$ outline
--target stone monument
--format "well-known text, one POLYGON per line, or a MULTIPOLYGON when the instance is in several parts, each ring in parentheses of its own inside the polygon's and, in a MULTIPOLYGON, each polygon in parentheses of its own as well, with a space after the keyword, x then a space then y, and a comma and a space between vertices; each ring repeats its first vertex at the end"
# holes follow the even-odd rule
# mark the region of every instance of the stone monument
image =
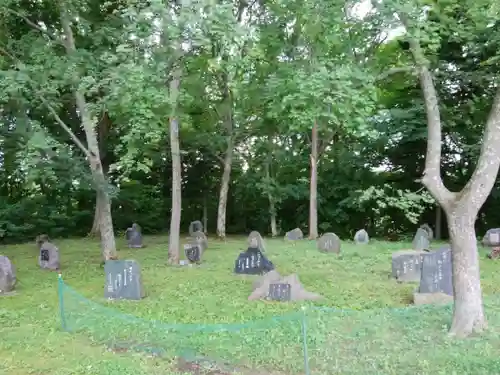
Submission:
POLYGON ((300 228, 296 228, 288 232, 286 232, 285 236, 285 240, 293 241, 302 240, 304 237, 302 230, 300 228))
POLYGON ((330 252, 334 253, 339 254, 341 249, 341 242, 338 236, 334 233, 324 233, 317 241, 317 246, 319 251, 324 252, 330 252))
POLYGON ((260 251, 265 252, 265 245, 264 241, 262 237, 258 231, 252 231, 249 235, 247 240, 249 249, 250 248, 258 248, 260 251))
POLYGON ((279 301, 291 301, 314 300, 322 299, 321 295, 307 291, 302 285, 297 275, 293 274, 288 276, 281 276, 276 270, 272 270, 264 275, 253 284, 253 291, 247 300, 254 300, 263 299, 279 301))
POLYGON ((482 240, 483 247, 484 246, 491 247, 500 247, 500 228, 492 228, 487 231, 482 240))
POLYGON ((429 241, 431 241, 435 238, 433 236, 434 234, 432 228, 426 223, 425 223, 420 226, 420 229, 422 229, 426 231, 429 239, 429 241))
POLYGON ((10 260, 7 256, 0 255, 0 295, 8 294, 13 292, 15 287, 16 281, 17 281, 16 276, 15 268, 10 260))
POLYGON ((131 227, 127 229, 125 234, 127 241, 128 247, 131 248, 141 248, 143 247, 142 240, 141 228, 140 227, 137 223, 133 223, 131 227))
POLYGON ((189 235, 192 236, 196 232, 203 232, 203 224, 198 220, 191 222, 189 226, 189 235))
POLYGON ((403 250, 392 253, 392 276, 399 282, 419 282, 421 277, 422 258, 426 251, 406 250, 403 250))
POLYGON ((106 282, 104 294, 105 298, 112 299, 122 299, 139 300, 145 297, 140 268, 139 264, 133 260, 108 260, 105 264, 105 272, 106 282))
POLYGON ((55 270, 60 270, 60 260, 59 251, 57 247, 53 244, 50 241, 46 235, 42 235, 37 237, 37 243, 39 247, 39 254, 38 261, 40 268, 44 269, 55 270))
POLYGON ((362 229, 356 232, 354 236, 354 241, 357 245, 364 244, 368 244, 369 242, 369 236, 366 230, 362 229))
POLYGON ((430 248, 430 240, 428 234, 428 232, 423 229, 419 228, 416 233, 413 240, 412 245, 413 249, 417 251, 428 251, 430 248))
POLYGON ((432 252, 424 253, 423 258, 421 276, 419 289, 414 295, 414 303, 418 305, 432 303, 449 303, 453 301, 454 292, 453 287, 452 253, 450 247, 447 246, 432 252))
POLYGON ((265 256, 258 248, 253 248, 249 247, 245 252, 240 253, 235 263, 234 273, 239 274, 244 274, 253 275, 262 274, 275 269, 274 264, 269 260, 265 256))

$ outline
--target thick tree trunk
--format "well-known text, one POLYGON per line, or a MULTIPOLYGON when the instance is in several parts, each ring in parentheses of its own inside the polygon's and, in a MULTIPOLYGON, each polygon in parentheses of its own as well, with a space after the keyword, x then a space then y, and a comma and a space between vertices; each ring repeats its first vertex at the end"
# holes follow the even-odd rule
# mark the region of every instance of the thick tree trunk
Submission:
POLYGON ((442 209, 440 205, 438 203, 436 206, 435 231, 435 238, 436 240, 440 240, 442 235, 442 209))
POLYGON ((234 145, 232 136, 228 136, 227 147, 224 160, 224 166, 221 184, 219 199, 217 221, 217 237, 220 239, 225 239, 226 235, 226 213, 228 196, 230 179, 231 171, 232 168, 233 150, 234 145))
POLYGON ((316 120, 313 125, 312 131, 311 148, 310 160, 311 164, 310 187, 310 198, 309 221, 309 239, 317 239, 318 235, 318 223, 317 200, 317 176, 318 154, 318 140, 317 125, 316 120))
POLYGON ((207 199, 206 195, 204 195, 203 202, 203 223, 204 233, 207 234, 208 232, 207 228, 208 222, 208 212, 207 199))
MULTIPOLYGON (((174 106, 170 120, 170 137, 172 164, 172 203, 170 227, 168 257, 168 263, 174 265, 179 264, 180 244, 180 232, 181 210, 182 201, 181 200, 181 184, 182 180, 181 169, 180 144, 179 139, 179 127, 178 120, 176 116, 176 109, 174 106)), ((176 105, 179 92, 181 71, 177 69, 170 84, 170 95, 175 106, 176 105)))
POLYGON ((97 194, 96 195, 96 203, 94 217, 93 224, 89 234, 90 237, 95 237, 100 236, 100 223, 101 211, 105 210, 104 205, 107 203, 101 199, 101 195, 97 194))
POLYGON ((487 327, 487 323, 483 309, 480 276, 479 259, 474 225, 477 214, 471 204, 457 202, 458 210, 450 213, 447 217, 451 244, 453 251, 453 282, 455 294, 455 299, 453 321, 450 330, 450 334, 460 337, 464 337, 474 332, 481 332, 487 327))
MULTIPOLYGON (((107 182, 101 161, 97 137, 95 129, 97 121, 90 115, 85 98, 83 93, 76 89, 75 94, 76 103, 85 133, 87 142, 87 155, 91 170, 95 186, 96 192, 102 202, 101 211, 99 215, 102 253, 105 260, 116 258, 116 247, 111 212, 111 205, 109 196, 106 187, 107 182)), ((76 52, 76 48, 68 14, 66 9, 61 9, 61 22, 64 32, 65 38, 64 42, 67 53, 70 55, 76 52)))

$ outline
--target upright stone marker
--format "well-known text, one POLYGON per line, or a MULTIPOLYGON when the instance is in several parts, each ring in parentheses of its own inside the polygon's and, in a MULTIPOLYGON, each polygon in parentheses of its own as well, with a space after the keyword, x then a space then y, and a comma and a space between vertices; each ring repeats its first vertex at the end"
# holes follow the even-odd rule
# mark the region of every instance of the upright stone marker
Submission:
POLYGON ((285 240, 295 241, 300 240, 302 240, 304 237, 302 230, 300 228, 296 228, 291 231, 285 233, 285 240))
POLYGON ((418 251, 429 250, 430 248, 430 240, 427 232, 423 229, 419 228, 416 233, 413 240, 412 245, 414 250, 418 251))
POLYGON ((444 247, 440 249, 423 255, 423 259, 420 284, 419 293, 443 293, 453 297, 452 269, 452 255, 450 247, 444 247))
POLYGON ((0 255, 0 295, 10 293, 13 291, 16 283, 16 276, 15 269, 9 258, 6 256, 0 255))
POLYGON ((194 244, 199 245, 202 253, 208 248, 208 240, 206 236, 203 232, 199 231, 198 232, 194 232, 191 237, 191 244, 194 245, 194 244))
POLYGON ((133 223, 131 228, 127 228, 127 229, 125 234, 129 248, 141 248, 143 247, 142 240, 141 228, 140 227, 137 223, 133 223))
POLYGON ((369 236, 366 230, 362 229, 356 232, 354 238, 355 243, 359 245, 360 244, 368 244, 369 242, 369 236))
POLYGON ((334 233, 324 233, 317 241, 317 246, 319 251, 326 252, 330 252, 334 253, 339 254, 341 249, 341 242, 338 236, 334 233))
POLYGON ((108 260, 105 264, 105 272, 106 282, 104 296, 109 299, 122 299, 139 300, 144 298, 145 294, 142 282, 140 267, 136 261, 132 260, 108 260))
POLYGON ((199 244, 185 244, 184 247, 185 254, 190 263, 199 263, 201 260, 202 250, 199 244))
POLYGON ((500 245, 500 228, 494 228, 488 230, 483 238, 482 242, 483 246, 494 247, 499 247, 500 245))
POLYGON ((426 223, 425 223, 420 226, 420 229, 422 229, 426 231, 429 239, 429 241, 431 241, 435 238, 433 236, 434 234, 432 228, 426 223))
POLYGON ((191 222, 189 228, 189 232, 190 236, 194 236, 192 235, 196 232, 203 232, 203 224, 198 220, 191 222))
POLYGON ((404 250, 403 250, 392 253, 392 276, 400 282, 419 282, 421 278, 422 256, 427 253, 424 251, 404 250))
POLYGON ((265 252, 265 245, 264 241, 262 237, 258 231, 253 231, 249 234, 248 239, 248 247, 251 248, 258 248, 260 251, 265 252))
POLYGON ((235 263, 234 273, 239 274, 247 274, 251 275, 262 274, 274 270, 274 264, 269 260, 265 256, 258 248, 248 248, 247 251, 240 253, 235 263))
POLYGON ((40 249, 38 261, 40 268, 44 269, 55 270, 59 270, 60 266, 60 262, 59 251, 57 247, 49 241, 42 242, 42 239, 39 243, 40 249))

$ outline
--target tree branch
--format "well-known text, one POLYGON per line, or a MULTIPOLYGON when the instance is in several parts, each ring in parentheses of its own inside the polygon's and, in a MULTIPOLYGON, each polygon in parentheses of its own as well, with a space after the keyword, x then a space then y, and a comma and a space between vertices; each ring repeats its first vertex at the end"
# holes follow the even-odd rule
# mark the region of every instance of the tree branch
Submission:
POLYGON ((375 79, 377 81, 383 80, 394 74, 412 72, 410 73, 415 74, 415 67, 411 66, 406 66, 402 67, 395 67, 391 68, 384 72, 378 75, 375 79))
POLYGON ((35 30, 39 31, 39 32, 48 37, 53 41, 59 44, 64 45, 63 41, 42 28, 34 22, 32 21, 21 13, 10 8, 6 7, 1 7, 4 9, 8 12, 20 18, 35 30))
MULTIPOLYGON (((457 195, 448 190, 444 185, 441 175, 441 155, 442 133, 438 96, 433 81, 432 75, 429 69, 429 63, 422 50, 418 40, 412 37, 409 38, 410 49, 417 67, 421 87, 423 94, 427 118, 428 137, 427 142, 427 149, 425 161, 425 168, 421 182, 429 191, 434 198, 445 208, 449 206, 457 195)), ((410 23, 406 14, 401 12, 397 14, 408 33, 410 23)))
POLYGON ((46 106, 49 111, 53 116, 58 124, 63 128, 73 141, 82 151, 86 156, 90 161, 91 159, 91 154, 89 151, 78 138, 73 132, 64 122, 59 116, 51 104, 40 95, 38 95, 43 104, 46 106))
POLYGON ((472 203, 477 212, 485 202, 495 184, 500 166, 500 152, 498 151, 500 146, 500 86, 497 90, 487 122, 480 154, 477 165, 471 177, 464 188, 460 193, 460 201, 467 201, 472 203))

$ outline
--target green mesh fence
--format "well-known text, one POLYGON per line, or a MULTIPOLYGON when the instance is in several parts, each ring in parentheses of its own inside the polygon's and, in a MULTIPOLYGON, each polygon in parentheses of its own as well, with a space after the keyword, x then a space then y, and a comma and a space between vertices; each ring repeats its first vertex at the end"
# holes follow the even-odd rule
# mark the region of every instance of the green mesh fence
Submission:
POLYGON ((291 314, 243 324, 170 324, 142 319, 122 313, 89 300, 68 286, 59 277, 59 287, 62 325, 65 330, 90 339, 95 343, 102 344, 117 352, 138 351, 170 360, 176 359, 185 365, 184 372, 196 374, 315 374, 399 374, 495 374, 500 373, 500 363, 497 355, 484 362, 493 348, 500 344, 498 336, 489 337, 473 344, 451 341, 445 335, 451 314, 451 306, 432 306, 364 311, 348 311, 326 308, 308 307, 291 314))

